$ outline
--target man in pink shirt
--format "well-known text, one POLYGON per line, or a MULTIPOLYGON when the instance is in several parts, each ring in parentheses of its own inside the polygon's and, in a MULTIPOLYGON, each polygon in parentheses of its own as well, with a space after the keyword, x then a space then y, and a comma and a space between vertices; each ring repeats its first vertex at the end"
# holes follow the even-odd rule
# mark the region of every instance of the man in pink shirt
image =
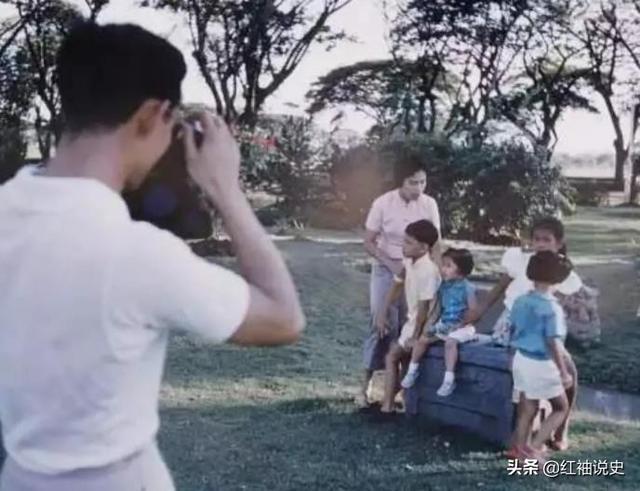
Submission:
POLYGON ((410 223, 423 219, 430 220, 440 231, 440 217, 437 203, 432 197, 424 193, 427 182, 427 175, 420 155, 403 154, 394 165, 394 175, 396 188, 380 196, 373 202, 365 224, 366 230, 364 244, 366 250, 374 259, 371 275, 370 288, 370 332, 364 343, 364 359, 365 371, 362 388, 357 401, 359 408, 364 409, 368 408, 370 403, 369 396, 371 381, 374 371, 384 369, 384 360, 392 341, 398 337, 400 328, 406 316, 406 306, 401 298, 388 309, 389 334, 381 339, 375 326, 376 312, 382 308, 387 294, 394 282, 393 277, 401 272, 403 259, 402 248, 406 228, 410 223))

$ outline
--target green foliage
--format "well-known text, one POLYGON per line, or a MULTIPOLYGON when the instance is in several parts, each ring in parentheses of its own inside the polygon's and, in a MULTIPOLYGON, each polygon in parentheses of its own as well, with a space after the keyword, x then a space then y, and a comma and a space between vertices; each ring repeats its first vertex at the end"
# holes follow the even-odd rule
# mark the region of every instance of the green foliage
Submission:
POLYGON ((24 117, 29 109, 34 89, 28 69, 29 65, 24 51, 9 46, 0 57, 0 183, 10 179, 24 162, 26 152, 25 125, 24 117))
POLYGON ((422 156, 429 176, 428 192, 438 201, 443 221, 443 231, 445 235, 466 238, 483 242, 494 242, 498 240, 517 240, 521 231, 528 226, 533 218, 545 214, 553 214, 559 211, 571 190, 557 167, 552 166, 543 158, 520 144, 485 144, 478 146, 453 142, 442 138, 423 138, 417 137, 388 143, 382 146, 383 162, 393 162, 396 155, 408 152, 416 153, 422 156))
POLYGON ((333 150, 328 135, 324 135, 316 129, 310 119, 291 116, 263 116, 258 121, 257 127, 253 130, 244 130, 240 136, 241 150, 243 157, 243 180, 250 189, 267 192, 279 198, 278 208, 290 218, 299 219, 307 215, 309 210, 327 199, 327 195, 331 192, 328 171, 329 153, 333 150))
POLYGON ((27 146, 19 126, 15 125, 7 126, 0 126, 0 184, 1 184, 13 177, 17 171, 24 163, 27 146))
POLYGON ((332 179, 339 204, 332 203, 336 223, 347 222, 351 227, 362 224, 373 200, 391 186, 390 179, 393 164, 405 155, 418 156, 428 174, 428 191, 439 203, 444 235, 492 243, 497 241, 516 242, 522 229, 527 227, 533 218, 545 214, 553 214, 564 210, 571 201, 572 189, 561 175, 559 168, 550 164, 543 155, 537 154, 524 145, 511 143, 472 145, 438 136, 416 135, 408 138, 383 141, 373 145, 357 147, 335 156, 332 169, 332 179))
POLYGON ((575 190, 574 197, 575 203, 579 206, 584 206, 597 207, 605 205, 608 201, 609 189, 600 183, 593 181, 586 181, 572 184, 575 190))
MULTIPOLYGON (((15 2, 13 6, 16 13, 15 17, 5 21, 1 30, 4 35, 0 57, 0 124, 3 131, 21 135, 21 140, 35 136, 41 155, 44 159, 48 158, 61 129, 61 113, 59 93, 56 84, 55 64, 58 47, 72 24, 82 17, 79 10, 74 6, 62 0, 49 0, 40 2, 15 2), (26 131, 32 129, 34 134, 27 136, 26 131)), ((106 4, 105 0, 90 1, 92 11, 98 11, 106 4)))
POLYGON ((435 99, 444 99, 447 91, 453 91, 453 84, 444 78, 444 74, 436 65, 426 65, 420 62, 390 59, 365 61, 334 69, 314 83, 306 97, 312 102, 308 110, 313 114, 328 108, 347 105, 375 120, 375 126, 371 132, 385 136, 401 131, 407 133, 414 132, 431 133, 435 131, 438 120, 438 111, 445 108, 436 106, 435 99))

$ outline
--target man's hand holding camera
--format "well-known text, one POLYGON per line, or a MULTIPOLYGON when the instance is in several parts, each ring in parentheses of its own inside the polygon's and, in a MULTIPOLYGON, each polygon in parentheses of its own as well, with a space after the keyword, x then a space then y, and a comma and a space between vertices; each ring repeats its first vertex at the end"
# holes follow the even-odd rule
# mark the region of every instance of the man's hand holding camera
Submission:
POLYGON ((220 206, 225 199, 236 197, 240 190, 239 182, 240 150, 227 125, 219 116, 204 111, 197 114, 196 117, 202 128, 202 142, 200 146, 196 145, 195 130, 192 124, 183 123, 183 135, 187 170, 197 185, 201 187, 216 206, 220 206))

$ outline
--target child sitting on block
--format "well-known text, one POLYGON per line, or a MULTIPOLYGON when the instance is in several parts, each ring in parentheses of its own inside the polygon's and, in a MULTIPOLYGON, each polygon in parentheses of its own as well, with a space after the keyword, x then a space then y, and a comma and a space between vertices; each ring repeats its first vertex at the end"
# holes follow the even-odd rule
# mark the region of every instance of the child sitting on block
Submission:
POLYGON ((449 248, 442 256, 441 274, 443 281, 438 290, 438 298, 441 313, 438 321, 427 330, 426 334, 417 339, 413 346, 410 364, 407 373, 401 383, 403 388, 409 388, 414 385, 418 375, 419 362, 426 352, 431 344, 443 340, 445 344, 445 372, 443 381, 436 394, 441 397, 448 397, 455 389, 455 376, 454 371, 458 356, 458 344, 472 341, 477 337, 475 327, 467 323, 466 319, 472 316, 477 309, 477 304, 475 288, 467 279, 474 267, 473 255, 466 249, 449 248))
POLYGON ((437 293, 441 280, 438 268, 431 258, 431 251, 440 236, 437 229, 429 220, 420 220, 409 224, 406 228, 403 246, 404 266, 402 273, 395 278, 394 285, 387 295, 384 306, 378 313, 376 325, 381 338, 388 334, 387 315, 388 309, 404 291, 408 312, 407 319, 402 328, 398 340, 393 343, 386 358, 384 395, 380 412, 375 416, 381 421, 391 420, 396 414, 393 408, 393 402, 398 390, 399 366, 405 366, 409 358, 412 343, 420 334, 436 301, 437 293))

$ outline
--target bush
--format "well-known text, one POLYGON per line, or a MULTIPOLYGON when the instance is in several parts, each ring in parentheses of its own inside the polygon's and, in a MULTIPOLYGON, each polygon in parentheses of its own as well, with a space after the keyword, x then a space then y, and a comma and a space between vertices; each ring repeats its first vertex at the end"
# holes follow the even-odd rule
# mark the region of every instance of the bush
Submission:
POLYGON ((25 158, 27 146, 24 136, 20 128, 16 126, 5 126, 1 123, 3 126, 0 126, 0 184, 12 178, 16 173, 25 163, 25 158))
POLYGON ((505 242, 505 238, 517 242, 521 232, 536 216, 558 213, 570 194, 570 188, 558 169, 522 145, 509 143, 471 146, 436 138, 413 138, 386 144, 381 148, 385 162, 393 162, 393 156, 408 151, 417 153, 423 157, 428 174, 428 191, 439 203, 444 235, 484 242, 505 242))
POLYGON ((537 216, 571 211, 572 189, 561 175, 560 170, 522 145, 509 143, 499 144, 468 145, 441 138, 413 137, 406 139, 380 143, 375 146, 362 145, 345 151, 336 151, 331 158, 330 178, 333 195, 326 189, 324 166, 318 164, 317 157, 296 159, 302 165, 282 160, 279 151, 260 158, 254 172, 256 180, 272 190, 276 190, 283 199, 277 208, 288 217, 302 219, 310 225, 325 228, 347 229, 362 225, 373 200, 386 190, 391 189, 390 178, 394 162, 406 154, 417 154, 423 161, 428 173, 428 191, 439 203, 444 235, 489 243, 511 244, 519 241, 520 233, 537 216), (316 165, 307 165, 308 161, 314 161, 316 165))
POLYGON ((278 198, 278 209, 292 219, 305 219, 305 209, 315 207, 327 200, 331 190, 328 171, 328 161, 327 152, 331 149, 323 134, 317 131, 309 119, 294 117, 263 116, 255 129, 243 131, 240 136, 241 149, 243 160, 242 177, 246 186, 255 191, 263 191, 278 198))
POLYGON ((580 206, 588 206, 597 207, 606 205, 608 201, 609 191, 607 186, 593 181, 586 181, 582 182, 575 182, 573 183, 575 203, 580 206))
POLYGON ((374 199, 384 191, 384 170, 379 159, 378 151, 362 145, 334 155, 331 171, 331 183, 336 196, 336 200, 326 205, 322 211, 326 221, 330 221, 332 215, 339 228, 348 228, 360 225, 364 222, 367 213, 374 199))

